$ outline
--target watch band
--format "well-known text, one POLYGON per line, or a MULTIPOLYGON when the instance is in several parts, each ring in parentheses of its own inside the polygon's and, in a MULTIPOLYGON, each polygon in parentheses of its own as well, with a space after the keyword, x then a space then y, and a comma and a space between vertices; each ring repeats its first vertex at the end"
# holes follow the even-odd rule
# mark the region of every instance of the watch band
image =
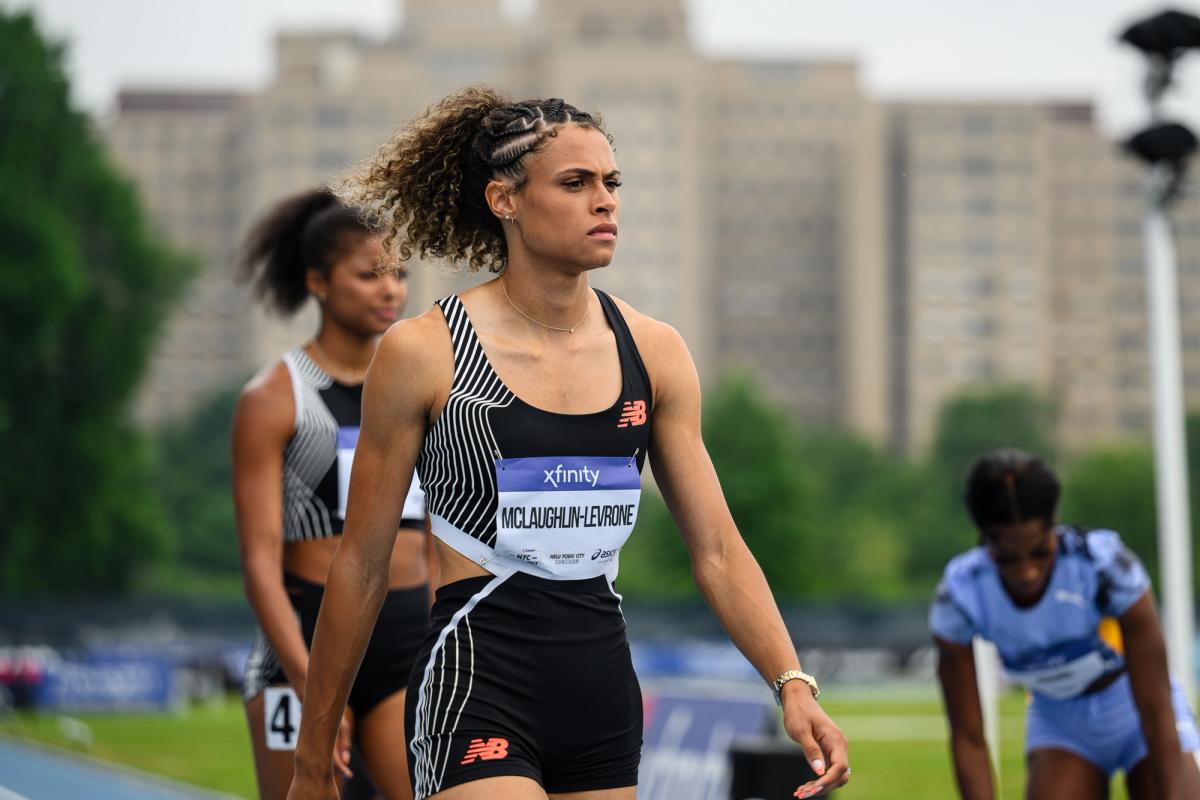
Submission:
POLYGON ((806 683, 812 692, 814 699, 819 699, 820 695, 820 690, 816 679, 811 675, 799 670, 789 670, 779 675, 771 684, 775 700, 778 705, 782 706, 781 693, 783 686, 789 682, 795 680, 800 680, 806 683))

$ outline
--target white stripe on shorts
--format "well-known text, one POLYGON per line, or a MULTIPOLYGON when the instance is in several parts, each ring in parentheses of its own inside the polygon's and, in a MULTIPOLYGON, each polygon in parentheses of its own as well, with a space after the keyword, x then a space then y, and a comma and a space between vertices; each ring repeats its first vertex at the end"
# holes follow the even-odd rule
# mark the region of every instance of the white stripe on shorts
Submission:
POLYGON ((510 571, 497 575, 457 611, 440 633, 430 653, 419 688, 412 740, 409 747, 414 757, 414 800, 422 800, 440 790, 449 757, 449 736, 456 728, 471 691, 474 665, 473 637, 467 621, 468 654, 470 659, 469 681, 454 718, 453 727, 448 731, 443 730, 452 713, 453 699, 457 692, 458 666, 462 658, 462 647, 457 627, 476 606, 514 573, 510 571), (447 654, 447 640, 452 631, 455 637, 455 684, 445 693, 444 679, 447 654), (442 664, 436 688, 432 683, 438 659, 442 664), (439 713, 442 718, 440 727, 438 723, 439 713), (436 742, 429 742, 436 735, 436 742), (443 743, 447 749, 442 753, 443 743))

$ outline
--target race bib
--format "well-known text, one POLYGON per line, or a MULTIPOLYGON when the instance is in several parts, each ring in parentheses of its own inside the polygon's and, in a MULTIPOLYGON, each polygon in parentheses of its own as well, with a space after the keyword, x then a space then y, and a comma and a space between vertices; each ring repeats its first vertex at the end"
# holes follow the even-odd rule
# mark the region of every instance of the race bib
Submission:
POLYGON ((426 515, 425 496, 421 483, 415 471, 403 506, 402 519, 415 520, 424 520, 426 515))
POLYGON ((338 517, 344 520, 346 512, 349 485, 355 450, 360 430, 359 426, 340 426, 337 432, 338 499, 338 517))
POLYGON ((582 579, 607 574, 615 577, 619 551, 634 529, 640 498, 641 482, 635 459, 627 457, 560 457, 501 458, 495 462, 498 492, 496 555, 517 564, 524 571, 562 579, 582 579))
POLYGON ((301 704, 294 690, 289 687, 267 687, 264 691, 264 728, 267 747, 271 750, 295 751, 301 718, 301 704))
POLYGON ((1119 657, 1110 656, 1099 650, 1093 650, 1087 654, 1066 662, 1036 668, 1016 670, 1010 668, 1006 670, 1011 679, 1034 692, 1055 700, 1071 699, 1080 695, 1096 680, 1118 668, 1120 663, 1119 657))

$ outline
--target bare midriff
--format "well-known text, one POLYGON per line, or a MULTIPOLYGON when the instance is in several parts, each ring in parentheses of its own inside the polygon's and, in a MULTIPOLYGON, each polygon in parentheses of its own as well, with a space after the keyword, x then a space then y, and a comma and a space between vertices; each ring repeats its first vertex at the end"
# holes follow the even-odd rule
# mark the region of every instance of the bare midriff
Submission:
MULTIPOLYGON (((425 532, 402 527, 397 534, 390 561, 388 589, 411 588, 425 584, 429 580, 425 551, 425 532)), ((340 535, 324 539, 286 543, 284 550, 284 568, 286 572, 309 582, 324 585, 333 556, 341 540, 340 535)))
POLYGON ((473 560, 457 552, 439 540, 435 539, 440 568, 439 587, 464 579, 493 574, 473 560))

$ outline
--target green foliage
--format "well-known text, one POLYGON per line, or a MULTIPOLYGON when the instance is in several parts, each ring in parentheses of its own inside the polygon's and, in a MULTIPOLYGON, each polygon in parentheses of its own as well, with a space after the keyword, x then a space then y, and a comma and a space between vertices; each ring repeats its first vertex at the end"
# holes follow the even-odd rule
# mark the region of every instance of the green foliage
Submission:
POLYGON ((1063 495, 1059 515, 1061 520, 1091 528, 1105 528, 1117 531, 1125 542, 1145 563, 1157 583, 1158 572, 1155 493, 1153 454, 1148 442, 1098 447, 1084 454, 1072 463, 1063 478, 1063 495))
POLYGON ((163 429, 158 435, 159 466, 155 483, 167 513, 173 557, 177 568, 187 572, 210 576, 240 574, 240 563, 231 490, 232 477, 229 438, 230 425, 238 394, 236 390, 228 390, 217 395, 186 420, 163 429))
POLYGON ((0 181, 0 347, 7 374, 0 386, 0 428, 6 456, 0 463, 0 505, 7 517, 0 529, 0 588, 9 591, 97 592, 125 588, 141 566, 155 558, 163 549, 161 510, 146 490, 152 463, 145 445, 127 422, 127 408, 164 315, 188 274, 188 266, 151 237, 133 191, 111 167, 85 117, 70 108, 60 49, 43 41, 30 14, 0 10, 0 181))
MULTIPOLYGON (((925 601, 950 558, 974 545, 978 538, 961 503, 962 481, 969 464, 986 450, 1009 445, 1048 455, 1053 454, 1055 406, 1026 389, 1004 388, 950 398, 940 415, 934 443, 927 460, 902 460, 844 431, 797 429, 746 377, 736 376, 720 384, 706 397, 704 437, 735 521, 780 599, 855 601, 925 601)), ((1100 446, 1056 466, 1065 487, 1059 517, 1068 522, 1117 530, 1157 576, 1157 556, 1153 460, 1148 441, 1100 446)), ((638 528, 622 556, 622 590, 633 598, 695 598, 686 552, 662 500, 650 491, 644 498, 638 528)), ((1192 471, 1200 471, 1200 417, 1191 418, 1188 429, 1192 471)), ((1200 533, 1200 510, 1193 512, 1194 529, 1200 533)))
POLYGON ((956 483, 964 477, 971 463, 983 452, 1002 447, 1014 447, 1036 453, 1051 461, 1055 458, 1055 429, 1058 414, 1056 404, 1039 396, 1027 387, 1013 386, 967 392, 951 399, 940 410, 931 455, 931 461, 956 483))
MULTIPOLYGON (((912 584, 907 575, 910 499, 914 488, 908 467, 877 447, 843 432, 797 430, 782 410, 765 401, 765 393, 743 376, 732 376, 721 383, 706 397, 703 433, 733 519, 779 598, 795 599, 886 599, 912 595, 912 584)), ((654 492, 645 494, 637 530, 622 556, 621 590, 635 597, 670 598, 695 596, 686 553, 663 502, 654 492)))
POLYGON ((715 389, 705 409, 703 431, 731 513, 747 544, 762 566, 769 582, 780 585, 792 585, 819 556, 816 537, 805 527, 814 521, 806 512, 810 508, 814 488, 809 471, 797 469, 800 458, 795 433, 785 414, 767 402, 762 391, 743 376, 733 376, 715 389))

